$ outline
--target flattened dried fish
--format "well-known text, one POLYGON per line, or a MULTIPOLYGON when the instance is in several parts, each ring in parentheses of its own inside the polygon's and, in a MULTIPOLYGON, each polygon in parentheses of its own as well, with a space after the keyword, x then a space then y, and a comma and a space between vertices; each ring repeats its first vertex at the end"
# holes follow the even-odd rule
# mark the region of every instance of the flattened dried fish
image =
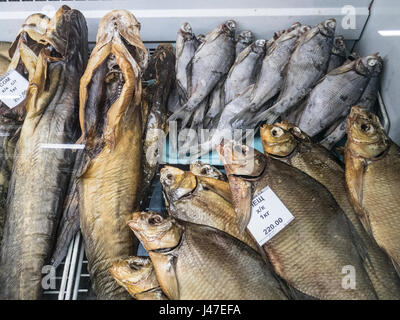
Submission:
POLYGON ((116 261, 110 269, 111 274, 120 286, 124 287, 132 297, 138 300, 167 300, 167 298, 162 291, 159 285, 152 262, 148 257, 129 257, 129 258, 116 261))
POLYGON ((163 187, 163 192, 168 208, 169 214, 176 218, 198 224, 205 225, 224 231, 247 244, 255 250, 258 250, 256 243, 247 233, 240 232, 237 224, 235 212, 232 203, 230 190, 227 182, 205 176, 196 176, 190 172, 186 172, 174 167, 166 166, 161 170, 160 181, 163 187))
POLYGON ((260 129, 260 133, 263 145, 264 153, 269 155, 294 167, 304 172, 325 186, 330 192, 344 212, 360 237, 367 251, 368 259, 363 260, 364 266, 372 282, 379 299, 400 299, 400 281, 387 255, 380 249, 376 243, 366 232, 360 222, 350 202, 347 194, 344 169, 343 163, 339 161, 326 149, 315 143, 303 132, 299 128, 285 122, 273 125, 267 124, 260 129))
POLYGON ((196 299, 219 300, 244 299, 261 299, 266 300, 287 299, 279 283, 271 272, 270 268, 254 250, 228 234, 210 227, 190 223, 175 219, 171 217, 165 218, 153 212, 136 212, 129 223, 130 227, 141 241, 148 252, 153 263, 160 286, 169 299, 176 300, 196 299))
POLYGON ((263 245, 265 251, 276 273, 297 290, 311 297, 322 299, 376 299, 376 294, 371 282, 364 269, 362 254, 363 250, 361 241, 353 231, 349 222, 343 212, 327 189, 321 184, 306 174, 278 160, 268 157, 246 146, 224 141, 217 149, 221 159, 225 166, 239 223, 243 231, 247 227, 251 212, 251 202, 254 196, 268 185, 272 190, 294 216, 294 220, 287 225, 284 229, 263 245), (349 265, 353 266, 357 276, 357 285, 355 290, 349 290, 343 286, 343 268, 349 265))
POLYGON ((262 121, 269 123, 273 123, 278 117, 288 111, 302 101, 315 85, 325 74, 328 67, 336 25, 335 19, 328 19, 306 32, 299 38, 295 49, 291 56, 285 73, 285 77, 283 87, 277 102, 272 107, 255 117, 252 122, 253 126, 262 121))
POLYGON ((80 93, 80 120, 83 133, 81 140, 85 145, 85 165, 80 177, 80 221, 92 283, 98 299, 126 299, 130 298, 127 292, 117 284, 108 271, 115 259, 121 259, 136 253, 138 242, 133 236, 126 224, 132 211, 138 208, 140 200, 142 180, 142 114, 140 106, 142 94, 141 74, 147 65, 148 53, 140 38, 138 21, 130 12, 123 10, 113 10, 102 18, 99 27, 96 46, 93 50, 86 70, 81 80, 80 93))
POLYGON ((26 117, 22 127, 20 137, 17 144, 7 204, 7 218, 1 251, 0 280, 2 284, 0 297, 7 299, 38 299, 41 295, 42 268, 50 257, 57 225, 61 215, 63 203, 75 158, 74 152, 63 145, 74 143, 80 134, 78 118, 78 103, 79 81, 86 65, 88 53, 86 21, 81 13, 66 6, 62 6, 47 26, 46 34, 42 38, 43 43, 47 44, 46 48, 41 50, 37 60, 36 68, 28 88, 26 103, 26 117), (57 144, 60 148, 48 148, 47 144, 57 144))
POLYGON ((319 84, 314 88, 305 102, 304 110, 297 124, 299 128, 311 136, 314 136, 331 125, 340 118, 347 115, 352 105, 358 101, 366 88, 372 76, 376 76, 382 71, 383 63, 382 59, 376 55, 364 57, 334 70, 323 78, 319 84))
POLYGON ((256 41, 245 49, 239 55, 236 59, 228 74, 224 85, 225 101, 225 105, 227 104, 236 97, 248 86, 254 83, 259 70, 260 62, 263 58, 265 54, 265 40, 261 39, 256 41))
POLYGON ((173 53, 173 48, 171 44, 160 44, 154 53, 149 63, 148 70, 155 70, 150 74, 144 73, 144 80, 155 79, 155 82, 147 87, 143 89, 142 108, 149 110, 148 117, 142 121, 147 121, 143 141, 143 185, 142 189, 143 195, 147 193, 158 167, 160 160, 164 135, 169 130, 166 122, 167 118, 167 99, 171 89, 171 85, 175 76, 174 70, 175 60, 173 53))
POLYGON ((224 77, 228 72, 234 60, 235 52, 234 36, 236 27, 236 23, 229 19, 207 35, 205 42, 201 44, 187 68, 188 76, 188 88, 189 98, 185 105, 174 113, 168 120, 170 121, 183 120, 181 126, 185 128, 191 117, 193 110, 209 95, 220 79, 224 77))
POLYGON ((327 72, 328 73, 334 69, 339 67, 345 62, 346 58, 346 47, 344 41, 344 37, 340 35, 335 37, 333 43, 331 54, 328 67, 327 72))
POLYGON ((235 56, 237 58, 241 52, 247 48, 254 40, 254 37, 251 31, 245 30, 244 30, 240 32, 236 39, 235 56))
POLYGON ((366 231, 372 235, 380 247, 388 254, 400 275, 400 223, 399 210, 400 200, 398 193, 400 186, 400 147, 393 142, 385 133, 376 115, 368 112, 357 106, 352 108, 347 121, 347 132, 348 138, 345 149, 346 181, 350 199, 366 231))

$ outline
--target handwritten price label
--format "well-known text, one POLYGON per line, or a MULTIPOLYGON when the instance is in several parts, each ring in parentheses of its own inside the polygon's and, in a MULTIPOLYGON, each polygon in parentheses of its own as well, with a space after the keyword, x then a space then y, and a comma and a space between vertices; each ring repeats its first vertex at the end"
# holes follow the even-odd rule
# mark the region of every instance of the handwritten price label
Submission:
POLYGON ((251 218, 247 227, 260 246, 264 244, 288 225, 294 218, 294 217, 274 192, 267 186, 253 197, 251 204, 251 218))
POLYGON ((0 77, 0 100, 5 104, 11 109, 21 103, 26 97, 27 90, 29 82, 21 75, 14 69, 10 69, 10 70, 0 77))

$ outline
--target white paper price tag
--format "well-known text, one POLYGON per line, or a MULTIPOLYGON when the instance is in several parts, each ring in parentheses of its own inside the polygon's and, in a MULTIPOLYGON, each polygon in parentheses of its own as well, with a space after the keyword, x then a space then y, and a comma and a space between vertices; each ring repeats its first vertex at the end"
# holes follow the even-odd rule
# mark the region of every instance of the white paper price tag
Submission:
POLYGON ((0 100, 5 104, 11 109, 13 108, 23 101, 26 97, 27 90, 29 82, 21 75, 16 71, 14 69, 10 69, 10 70, 0 77, 0 100))
POLYGON ((267 186, 261 191, 253 197, 251 204, 251 216, 250 221, 247 227, 260 246, 264 244, 289 224, 294 218, 294 217, 274 192, 267 186))

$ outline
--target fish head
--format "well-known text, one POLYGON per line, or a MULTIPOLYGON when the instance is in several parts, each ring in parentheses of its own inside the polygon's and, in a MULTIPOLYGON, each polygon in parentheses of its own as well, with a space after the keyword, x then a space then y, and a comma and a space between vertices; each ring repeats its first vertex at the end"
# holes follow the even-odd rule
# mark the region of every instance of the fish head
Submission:
POLYGON ((194 39, 195 36, 192 30, 192 29, 191 25, 187 22, 184 22, 181 26, 178 32, 179 32, 182 37, 187 41, 188 40, 194 39))
POLYGON ((296 29, 297 29, 303 25, 299 22, 296 22, 294 23, 288 28, 286 32, 290 32, 296 29))
POLYGON ((147 251, 173 249, 179 245, 183 232, 183 226, 170 216, 164 218, 164 217, 157 213, 153 212, 136 212, 132 214, 132 219, 128 221, 128 225, 134 233, 136 237, 140 240, 144 247, 147 251))
POLYGON ((274 124, 274 125, 279 127, 286 131, 288 131, 294 136, 301 140, 309 142, 311 142, 311 138, 298 127, 294 125, 293 124, 283 120, 283 121, 274 124))
POLYGON ((335 33, 336 25, 336 21, 333 17, 322 22, 318 25, 318 27, 321 33, 322 34, 328 37, 333 37, 335 33))
POLYGON ((336 36, 334 39, 332 49, 332 53, 336 55, 343 56, 345 57, 346 55, 346 48, 344 40, 344 38, 341 34, 340 36, 336 36))
POLYGON ((218 179, 224 179, 224 175, 216 168, 213 166, 209 164, 198 161, 199 162, 191 163, 190 166, 190 170, 194 175, 199 176, 204 176, 213 178, 218 179))
POLYGON ((170 203, 176 201, 190 194, 195 190, 197 185, 197 181, 195 176, 192 172, 188 171, 184 171, 178 168, 170 166, 166 166, 160 170, 160 181, 162 185, 164 194, 169 204, 170 203))
POLYGON ((389 140, 378 118, 375 114, 368 112, 359 106, 353 106, 347 120, 346 127, 348 138, 347 146, 353 154, 365 158, 374 158, 380 155, 388 148, 389 140))
POLYGON ((383 68, 383 60, 377 53, 372 55, 363 57, 358 59, 356 63, 356 71, 366 76, 373 77, 377 76, 382 72, 383 68))
POLYGON ((46 33, 41 41, 44 44, 50 44, 61 56, 65 57, 67 52, 67 48, 69 35, 68 21, 70 17, 72 9, 65 5, 64 5, 59 8, 55 14, 47 24, 46 33))
POLYGON ((236 40, 236 42, 240 42, 241 43, 250 45, 253 41, 253 37, 254 39, 252 32, 248 30, 243 30, 245 31, 241 31, 236 40))
POLYGON ((257 39, 252 45, 252 50, 255 54, 259 55, 263 55, 265 53, 266 45, 266 40, 262 39, 257 39))
POLYGON ((130 11, 126 10, 112 10, 102 18, 99 24, 96 42, 97 42, 96 46, 104 45, 110 42, 115 42, 119 44, 123 44, 127 49, 129 53, 137 63, 142 71, 146 69, 149 55, 147 50, 140 37, 140 33, 141 25, 130 11))
POLYGON ((112 276, 117 282, 120 285, 127 289, 131 295, 133 295, 159 287, 157 279, 155 275, 153 265, 149 257, 130 257, 126 259, 121 259, 116 261, 112 263, 112 266, 109 270, 112 276))
POLYGON ((276 156, 281 157, 285 157, 292 153, 297 146, 297 142, 295 138, 289 131, 285 130, 278 126, 270 124, 266 124, 260 128, 260 134, 264 151, 266 153, 276 156))
POLYGON ((235 35, 236 27, 236 22, 233 20, 227 20, 222 26, 222 32, 224 32, 229 37, 234 39, 235 35))
POLYGON ((197 35, 197 39, 200 43, 204 43, 206 38, 207 37, 203 34, 199 34, 197 35))
POLYGON ((250 147, 234 141, 230 141, 222 140, 220 144, 215 148, 221 160, 224 165, 227 175, 236 175, 245 176, 250 178, 254 177, 255 178, 260 176, 264 170, 266 165, 265 159, 264 155, 250 147))

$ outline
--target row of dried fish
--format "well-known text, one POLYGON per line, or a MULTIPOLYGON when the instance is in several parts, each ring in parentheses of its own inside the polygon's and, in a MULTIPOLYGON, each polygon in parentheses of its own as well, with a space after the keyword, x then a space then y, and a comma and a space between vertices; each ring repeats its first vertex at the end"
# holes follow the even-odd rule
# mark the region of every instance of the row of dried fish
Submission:
POLYGON ((80 227, 83 235, 90 274, 95 293, 99 299, 130 299, 129 295, 114 281, 108 271, 113 260, 136 254, 139 243, 126 224, 133 211, 139 210, 141 201, 158 168, 158 131, 167 132, 167 101, 174 73, 175 59, 172 44, 161 44, 148 63, 148 52, 140 38, 140 24, 130 12, 123 10, 113 10, 100 21, 96 44, 89 57, 86 20, 79 11, 62 6, 52 19, 37 13, 27 18, 10 50, 11 62, 7 70, 14 69, 29 81, 27 98, 12 110, 2 103, 0 116, 2 128, 10 134, 2 136, 1 173, 4 178, 1 186, 0 231, 5 220, 0 259, 0 297, 6 299, 39 299, 42 293, 42 267, 48 264, 58 267, 65 255, 71 240, 80 227), (142 80, 156 79, 142 89, 142 80), (50 144, 57 148, 45 147, 50 144))
POLYGON ((357 106, 353 107, 347 121, 348 141, 346 145, 345 169, 341 162, 297 127, 287 122, 262 126, 261 131, 264 154, 233 141, 220 143, 217 150, 224 165, 227 177, 211 165, 195 164, 188 172, 168 165, 162 169, 160 178, 169 215, 165 216, 152 212, 136 212, 128 224, 149 253, 149 257, 131 257, 116 261, 110 271, 114 278, 136 299, 400 299, 399 254, 397 235, 400 228, 397 215, 399 203, 396 193, 400 185, 400 148, 387 137, 376 116, 357 106), (246 231, 251 213, 251 202, 254 196, 266 186, 270 187, 294 216, 293 221, 261 247, 246 231), (343 286, 342 267, 351 265, 355 269, 356 286, 350 289, 343 286))
POLYGON ((176 55, 176 88, 169 101, 169 110, 173 113, 169 120, 181 120, 181 127, 217 129, 210 139, 201 145, 200 154, 208 153, 225 137, 232 138, 232 129, 256 129, 262 122, 273 123, 279 118, 292 122, 312 137, 317 137, 321 144, 330 149, 345 136, 345 119, 352 105, 357 104, 372 112, 379 113, 384 121, 384 127, 388 130, 389 122, 384 107, 376 108, 380 77, 383 67, 383 60, 376 54, 364 57, 360 57, 355 54, 348 57, 343 36, 334 36, 337 22, 333 19, 329 19, 313 27, 296 23, 286 30, 276 32, 270 40, 253 40, 251 31, 244 31, 234 40, 236 25, 234 21, 227 21, 208 34, 201 43, 195 36, 189 24, 184 23, 178 33, 176 55))

